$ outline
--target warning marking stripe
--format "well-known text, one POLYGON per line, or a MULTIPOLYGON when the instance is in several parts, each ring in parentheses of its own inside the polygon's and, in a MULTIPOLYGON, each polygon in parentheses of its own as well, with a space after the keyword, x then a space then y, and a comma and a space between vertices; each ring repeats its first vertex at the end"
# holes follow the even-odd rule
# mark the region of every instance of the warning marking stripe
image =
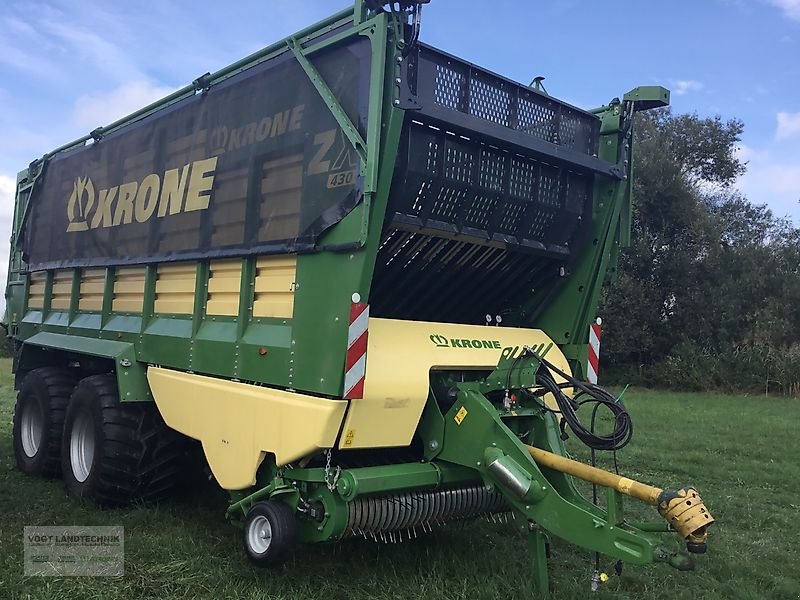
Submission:
POLYGON ((597 384, 598 380, 599 363, 600 343, 600 339, 602 331, 601 325, 594 323, 590 325, 589 336, 587 371, 587 378, 590 383, 597 384))
POLYGON ((366 357, 368 338, 369 304, 352 303, 350 313, 350 323, 348 331, 348 345, 345 364, 344 389, 344 398, 351 399, 362 398, 366 371, 366 357))

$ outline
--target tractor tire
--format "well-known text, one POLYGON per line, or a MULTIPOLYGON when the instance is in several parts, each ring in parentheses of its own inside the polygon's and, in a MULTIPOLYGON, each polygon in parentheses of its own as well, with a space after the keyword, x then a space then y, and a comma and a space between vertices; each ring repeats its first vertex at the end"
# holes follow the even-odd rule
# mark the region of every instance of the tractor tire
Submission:
POLYGON ((66 414, 62 444, 62 474, 68 493, 75 498, 92 500, 101 505, 124 505, 139 501, 144 502, 157 501, 166 497, 182 483, 187 458, 188 440, 165 424, 155 405, 151 403, 120 403, 116 378, 112 373, 87 377, 80 381, 73 393, 66 414))
POLYGON ((21 385, 17 396, 12 427, 13 447, 17 469, 27 474, 45 477, 57 477, 61 472, 62 433, 65 415, 70 396, 76 384, 76 379, 68 369, 57 367, 43 367, 28 372, 21 385))
POLYGON ((294 514, 290 507, 282 502, 268 501, 255 502, 248 512, 244 523, 243 534, 244 547, 248 557, 253 563, 260 567, 277 567, 285 563, 290 557, 296 544, 296 522, 294 514))

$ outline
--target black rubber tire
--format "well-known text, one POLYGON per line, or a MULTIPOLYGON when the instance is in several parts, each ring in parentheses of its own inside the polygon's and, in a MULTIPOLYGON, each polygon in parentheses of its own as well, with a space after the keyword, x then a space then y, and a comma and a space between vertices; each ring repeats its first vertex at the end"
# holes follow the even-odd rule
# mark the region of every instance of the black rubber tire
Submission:
POLYGON ((255 503, 249 510, 245 519, 243 531, 243 539, 245 551, 251 562, 260 567, 269 567, 274 568, 283 565, 291 556, 295 548, 297 536, 295 515, 291 508, 282 502, 268 501, 261 501, 255 503), (262 553, 253 548, 249 540, 249 534, 255 519, 260 517, 267 518, 271 531, 271 541, 262 553))
POLYGON ((58 477, 61 473, 61 454, 63 425, 70 396, 76 384, 76 379, 69 369, 57 367, 43 367, 30 371, 22 382, 16 400, 12 429, 13 447, 17 469, 27 474, 45 477, 58 477), (44 422, 40 442, 36 451, 32 456, 28 456, 22 442, 22 416, 26 408, 38 409, 44 422))
POLYGON ((65 419, 62 446, 62 474, 68 493, 75 498, 92 500, 101 505, 123 505, 135 502, 157 501, 170 495, 183 481, 189 446, 188 439, 168 427, 153 403, 120 403, 116 379, 112 373, 87 377, 80 381, 72 395, 65 419), (76 421, 82 415, 87 415, 93 428, 94 450, 85 480, 79 482, 71 462, 71 442, 76 421))

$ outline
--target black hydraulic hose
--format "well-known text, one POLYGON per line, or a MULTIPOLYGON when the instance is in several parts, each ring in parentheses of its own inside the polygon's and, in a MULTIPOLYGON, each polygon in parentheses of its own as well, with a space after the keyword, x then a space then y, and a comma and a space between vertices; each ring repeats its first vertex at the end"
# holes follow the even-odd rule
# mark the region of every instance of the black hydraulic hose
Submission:
POLYGON ((565 423, 570 429, 585 445, 594 450, 618 451, 629 443, 633 434, 633 425, 630 416, 621 400, 617 399, 605 389, 595 384, 579 381, 531 351, 541 363, 536 376, 538 385, 545 391, 553 394, 565 423), (613 432, 606 435, 597 434, 590 428, 583 426, 576 411, 585 404, 595 404, 594 412, 601 406, 613 413, 615 419, 613 432), (566 387, 572 387, 578 391, 574 399, 566 395, 562 389, 566 384, 560 384, 555 380, 554 373, 567 381, 566 387))

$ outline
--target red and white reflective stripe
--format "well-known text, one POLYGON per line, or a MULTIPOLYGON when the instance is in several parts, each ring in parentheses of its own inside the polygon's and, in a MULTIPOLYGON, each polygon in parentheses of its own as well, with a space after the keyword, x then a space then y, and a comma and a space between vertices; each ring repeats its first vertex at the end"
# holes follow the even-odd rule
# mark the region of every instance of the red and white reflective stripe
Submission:
POLYGON ((601 323, 594 323, 590 325, 589 336, 588 358, 587 371, 587 378, 590 383, 597 384, 598 380, 599 360, 601 329, 601 323))
POLYGON ((353 399, 363 397, 365 375, 366 371, 366 358, 368 334, 369 305, 362 303, 352 303, 350 310, 350 321, 348 335, 348 345, 346 357, 344 384, 344 398, 353 399))

